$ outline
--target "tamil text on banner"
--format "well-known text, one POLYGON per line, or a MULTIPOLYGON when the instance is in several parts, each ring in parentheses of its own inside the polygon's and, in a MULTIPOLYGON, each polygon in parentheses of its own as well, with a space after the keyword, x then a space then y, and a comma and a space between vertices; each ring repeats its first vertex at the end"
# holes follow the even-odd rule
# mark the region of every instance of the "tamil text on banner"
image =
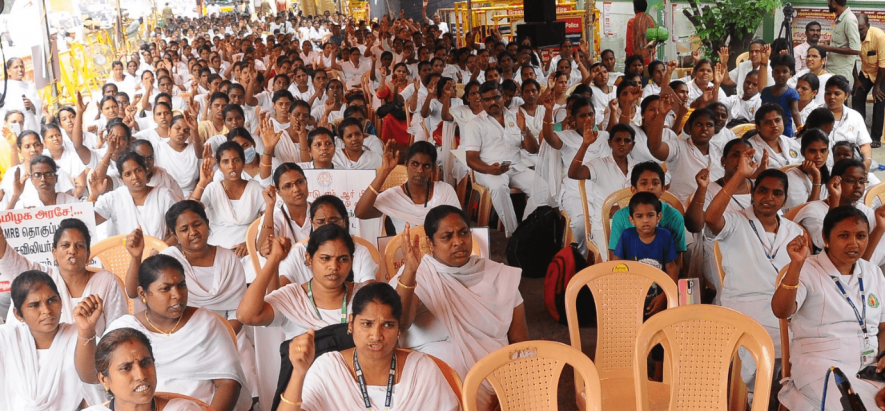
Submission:
POLYGON ((353 170, 316 169, 303 171, 307 179, 309 191, 308 201, 312 202, 322 195, 330 195, 340 198, 348 211, 350 222, 350 234, 366 239, 374 244, 381 231, 381 219, 360 220, 355 217, 354 210, 357 203, 369 185, 374 179, 376 175, 376 170, 353 170))
POLYGON ((89 202, 78 203, 27 209, 0 211, 0 229, 2 229, 8 244, 20 254, 32 262, 49 265, 57 265, 51 253, 54 234, 62 220, 70 218, 75 218, 84 222, 93 238, 95 234, 95 224, 93 204, 89 202))

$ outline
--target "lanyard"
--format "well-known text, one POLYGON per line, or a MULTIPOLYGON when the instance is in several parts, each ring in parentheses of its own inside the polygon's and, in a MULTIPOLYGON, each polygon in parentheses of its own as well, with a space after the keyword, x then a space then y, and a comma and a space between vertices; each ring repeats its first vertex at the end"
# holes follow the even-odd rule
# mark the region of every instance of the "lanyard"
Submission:
MULTIPOLYGON (((367 390, 366 383, 357 358, 357 350, 354 348, 354 353, 353 360, 355 372, 359 383, 361 392, 366 409, 371 411, 371 402, 367 390)), ((395 379, 396 369, 396 352, 394 351, 391 362, 386 393, 385 406, 385 410, 389 410, 392 399, 393 387, 395 379)))
MULTIPOLYGON (((773 260, 776 256, 779 250, 774 248, 772 244, 773 254, 774 255, 770 255, 769 250, 768 250, 757 229, 753 220, 748 220, 749 223, 761 245, 766 256, 773 266, 773 260)), ((778 271, 780 270, 775 270, 778 271)))
MULTIPOLYGON (((314 309, 318 319, 322 320, 322 317, 318 309, 313 296, 311 284, 312 280, 307 283, 307 294, 310 301, 314 309)), ((345 284, 345 293, 342 301, 341 316, 341 324, 346 323, 347 311, 347 287, 345 284)))
POLYGON ((868 338, 867 333, 867 326, 865 321, 866 309, 865 296, 862 276, 858 274, 858 278, 861 295, 862 313, 859 313, 855 305, 846 292, 841 282, 838 277, 831 277, 844 298, 854 311, 857 320, 866 339, 868 338))

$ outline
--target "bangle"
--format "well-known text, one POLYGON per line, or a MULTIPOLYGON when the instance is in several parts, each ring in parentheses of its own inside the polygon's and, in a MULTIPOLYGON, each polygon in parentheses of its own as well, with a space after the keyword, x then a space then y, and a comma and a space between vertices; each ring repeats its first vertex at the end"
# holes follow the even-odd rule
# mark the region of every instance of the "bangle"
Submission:
POLYGON ((405 289, 414 289, 417 285, 417 284, 412 286, 408 286, 404 284, 398 279, 397 281, 398 285, 404 288, 405 289))
POLYGON ((267 226, 262 224, 262 227, 266 229, 272 229, 275 227, 271 226, 267 226))
POLYGON ((372 191, 376 196, 379 195, 379 192, 370 184, 368 187, 370 191, 372 191))
POLYGON ((551 121, 551 122, 544 121, 544 124, 549 125, 555 125, 555 123, 551 121))
POLYGON ((287 399, 283 396, 283 393, 281 393, 280 396, 281 401, 282 401, 287 404, 293 406, 301 406, 303 401, 293 402, 287 399))
POLYGON ((799 284, 793 285, 794 286, 786 285, 786 284, 782 282, 779 287, 790 290, 794 290, 798 288, 799 284))
POLYGON ((274 157, 274 154, 272 153, 263 152, 264 157, 265 156, 274 157))
POLYGON ((576 158, 572 160, 574 161, 573 162, 581 164, 583 164, 583 159, 579 160, 576 158))
POLYGON ((822 184, 820 183, 813 183, 812 186, 822 186, 822 184))
POLYGON ((88 338, 84 338, 78 334, 78 338, 83 341, 84 341, 84 345, 85 345, 91 341, 95 340, 96 336, 96 334, 93 334, 93 336, 87 339, 88 338))
POLYGON ((100 161, 100 163, 105 165, 108 166, 110 165, 109 159, 107 162, 103 157, 100 161))
POLYGON ((260 162, 260 165, 263 166, 272 167, 272 163, 268 163, 260 162))

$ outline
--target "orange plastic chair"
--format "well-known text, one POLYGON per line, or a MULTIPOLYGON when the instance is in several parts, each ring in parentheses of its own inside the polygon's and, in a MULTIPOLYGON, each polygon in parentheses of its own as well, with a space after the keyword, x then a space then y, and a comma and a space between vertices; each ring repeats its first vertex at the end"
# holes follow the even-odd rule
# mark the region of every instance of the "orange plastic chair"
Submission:
POLYGON ((879 198, 881 204, 885 204, 885 182, 874 185, 869 188, 865 194, 864 199, 864 204, 872 208, 875 198, 879 198))
MULTIPOLYGON (((665 273, 646 264, 632 261, 619 260, 600 263, 582 270, 570 280, 566 290, 565 303, 571 346, 578 350, 582 350, 576 302, 579 293, 586 285, 592 292, 597 310, 597 339, 595 360, 603 389, 602 405, 605 410, 633 410, 635 405, 635 395, 632 382, 632 371, 637 331, 643 323, 644 301, 648 290, 654 282, 659 285, 666 296, 668 309, 678 306, 678 289, 676 283, 665 273)), ((654 391, 661 394, 654 399, 659 399, 669 389, 667 384, 651 383, 654 391)), ((576 393, 581 390, 582 383, 580 375, 575 375, 576 393)), ((578 408, 582 410, 586 409, 581 396, 576 396, 578 408)), ((666 409, 664 401, 653 404, 652 409, 666 409)), ((640 361, 646 362, 647 354, 640 361)))
MULTIPOLYGON (((380 282, 386 282, 395 276, 400 267, 404 262, 403 256, 397 258, 396 253, 401 249, 403 233, 401 232, 394 236, 388 244, 385 250, 385 262, 387 270, 387 278, 376 278, 380 282)), ((418 235, 419 241, 419 246, 422 257, 430 252, 430 246, 423 226, 410 227, 410 232, 413 237, 418 235)), ((473 245, 471 255, 480 255, 481 251, 479 245, 479 241, 474 237, 473 245)), ((381 276, 380 269, 378 275, 381 276)))
POLYGON ((382 191, 386 190, 390 188, 396 187, 401 185, 407 181, 408 177, 406 166, 402 165, 397 165, 391 172, 385 180, 381 190, 382 191))
POLYGON ((774 365, 774 345, 769 335, 761 325, 748 316, 727 308, 710 305, 688 305, 665 310, 649 318, 639 329, 634 354, 633 372, 636 394, 636 410, 649 410, 650 396, 657 394, 649 391, 647 356, 653 346, 661 343, 670 362, 669 377, 672 382, 669 390, 668 409, 725 410, 728 404, 727 388, 731 362, 738 352, 739 347, 745 347, 753 357, 757 367, 752 411, 767 410, 774 365))
POLYGON ((588 411, 601 411, 601 391, 598 372, 592 361, 580 351, 559 342, 535 340, 513 344, 503 347, 483 357, 470 369, 465 379, 462 403, 462 408, 466 411, 477 411, 477 392, 485 379, 489 382, 497 395, 502 410, 557 410, 557 388, 560 375, 564 366, 569 365, 583 376, 584 386, 579 395, 584 397, 588 411))
MULTIPOLYGON (((132 301, 125 292, 125 280, 131 258, 130 253, 126 250, 124 242, 126 235, 116 235, 103 240, 91 247, 90 261, 94 258, 100 261, 104 269, 113 273, 119 278, 124 286, 124 294, 126 297, 130 313, 134 315, 134 306, 132 301)), ((145 245, 142 257, 142 261, 156 252, 160 252, 169 247, 161 240, 157 238, 149 236, 144 236, 145 245)))
POLYGON ((749 131, 756 129, 755 123, 747 123, 732 127, 731 130, 736 136, 736 138, 740 138, 749 131))

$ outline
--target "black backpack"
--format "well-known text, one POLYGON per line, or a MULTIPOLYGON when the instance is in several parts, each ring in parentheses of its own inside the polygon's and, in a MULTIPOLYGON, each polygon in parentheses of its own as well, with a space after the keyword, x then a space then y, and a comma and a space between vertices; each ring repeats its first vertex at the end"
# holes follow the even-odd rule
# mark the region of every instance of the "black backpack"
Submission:
POLYGON ((544 277, 549 264, 558 251, 563 248, 562 242, 564 225, 559 212, 554 208, 547 206, 541 206, 529 215, 517 228, 508 242, 506 250, 508 265, 522 268, 522 275, 531 278, 537 278, 544 277))

